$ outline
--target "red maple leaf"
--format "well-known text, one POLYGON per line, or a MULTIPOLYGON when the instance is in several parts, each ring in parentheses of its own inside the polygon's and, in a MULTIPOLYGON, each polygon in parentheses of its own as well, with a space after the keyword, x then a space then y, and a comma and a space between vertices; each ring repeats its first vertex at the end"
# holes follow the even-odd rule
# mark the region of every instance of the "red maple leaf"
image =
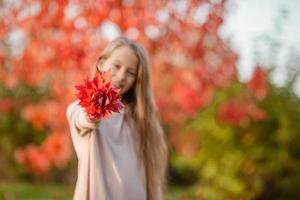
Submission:
POLYGON ((247 86, 253 93, 256 98, 256 99, 261 100, 265 99, 266 95, 267 97, 268 89, 268 72, 261 67, 260 66, 256 66, 256 68, 253 74, 251 79, 247 84, 247 86))
POLYGON ((119 93, 119 89, 113 88, 110 82, 107 77, 109 77, 108 72, 103 73, 97 73, 92 81, 86 80, 83 85, 76 85, 75 88, 79 91, 76 95, 79 100, 80 100, 79 104, 86 109, 88 115, 90 119, 95 120, 106 117, 113 112, 119 112, 123 105, 120 99, 119 93))

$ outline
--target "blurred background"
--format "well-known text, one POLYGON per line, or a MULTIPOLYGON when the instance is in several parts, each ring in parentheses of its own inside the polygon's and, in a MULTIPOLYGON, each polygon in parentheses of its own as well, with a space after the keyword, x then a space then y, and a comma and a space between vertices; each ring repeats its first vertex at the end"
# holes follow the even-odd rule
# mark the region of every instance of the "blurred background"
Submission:
POLYGON ((264 1, 252 0, 175 0, 171 1, 101 0, 94 1, 64 0, 0 0, 0 199, 9 200, 49 200, 72 199, 76 178, 77 163, 70 137, 66 117, 66 106, 76 98, 74 85, 85 80, 100 53, 107 43, 121 34, 138 41, 146 47, 151 58, 152 84, 169 147, 168 187, 164 195, 167 200, 195 199, 212 200, 262 200, 271 199, 294 200, 299 199, 300 179, 300 50, 300 30, 298 25, 300 20, 300 2, 296 0, 268 0, 264 1))

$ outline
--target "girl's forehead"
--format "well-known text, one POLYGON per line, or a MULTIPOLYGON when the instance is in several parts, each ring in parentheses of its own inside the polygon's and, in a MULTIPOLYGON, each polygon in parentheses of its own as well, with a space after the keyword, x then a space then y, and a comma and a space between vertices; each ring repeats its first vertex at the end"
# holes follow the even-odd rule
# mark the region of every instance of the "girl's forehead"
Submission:
POLYGON ((112 57, 115 56, 126 56, 130 55, 131 56, 135 56, 135 53, 130 47, 126 46, 119 46, 121 47, 117 47, 116 50, 115 48, 111 55, 112 57))
POLYGON ((128 64, 130 66, 134 65, 135 66, 137 65, 138 61, 138 59, 134 51, 129 47, 125 46, 121 46, 121 47, 116 48, 108 58, 109 59, 113 61, 120 62, 125 65, 128 64))

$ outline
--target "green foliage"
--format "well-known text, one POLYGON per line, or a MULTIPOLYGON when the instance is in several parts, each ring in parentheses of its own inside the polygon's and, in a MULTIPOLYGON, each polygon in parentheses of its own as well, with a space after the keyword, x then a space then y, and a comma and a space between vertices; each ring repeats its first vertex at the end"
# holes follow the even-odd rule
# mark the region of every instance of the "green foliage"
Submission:
POLYGON ((17 183, 1 183, 0 186, 0 198, 3 199, 12 199, 33 200, 51 200, 49 199, 71 200, 71 193, 70 189, 67 188, 67 192, 65 186, 61 185, 47 184, 48 185, 43 184, 39 184, 17 183))
POLYGON ((30 144, 39 144, 45 139, 47 130, 37 130, 33 127, 32 127, 31 123, 24 120, 21 115, 22 106, 27 102, 38 102, 42 96, 45 96, 45 91, 30 87, 30 86, 23 84, 18 85, 14 91, 10 90, 0 83, 0 98, 8 98, 12 100, 14 107, 11 112, 0 112, 0 152, 1 154, 0 177, 5 178, 15 178, 20 171, 21 171, 15 162, 14 153, 16 149, 24 146, 30 144))
POLYGON ((172 171, 181 172, 182 177, 186 171, 188 177, 197 177, 198 192, 197 193, 199 198, 208 200, 229 199, 297 199, 300 182, 300 149, 299 145, 300 141, 300 98, 293 93, 292 89, 288 86, 280 88, 272 86, 268 97, 257 105, 266 111, 268 118, 262 121, 253 121, 247 126, 242 128, 228 125, 218 122, 216 117, 216 113, 219 103, 230 97, 239 93, 244 86, 239 83, 235 83, 227 90, 217 92, 213 102, 206 109, 202 110, 196 118, 188 123, 185 128, 195 130, 199 135, 199 150, 196 156, 183 159, 181 156, 171 153, 171 159, 172 171))
MULTIPOLYGON (((11 182, 7 183, 0 183, 0 199, 10 199, 33 200, 71 200, 74 189, 72 185, 72 187, 61 184, 47 183, 36 183, 32 184, 21 182, 11 182)), ((196 200, 198 199, 197 194, 197 187, 194 186, 190 187, 181 187, 170 185, 167 189, 164 194, 164 200, 196 200)))

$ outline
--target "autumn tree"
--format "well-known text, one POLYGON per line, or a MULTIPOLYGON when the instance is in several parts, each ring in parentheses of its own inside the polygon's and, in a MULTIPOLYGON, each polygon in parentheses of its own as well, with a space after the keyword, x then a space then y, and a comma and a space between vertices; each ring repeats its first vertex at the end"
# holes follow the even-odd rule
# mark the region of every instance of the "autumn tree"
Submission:
MULTIPOLYGON (((226 7, 226 1, 201 0, 177 1, 123 1, 119 0, 91 1, 65 0, 51 1, 24 1, 1 2, 0 29, 0 78, 0 108, 1 154, 8 155, 2 158, 8 163, 0 167, 7 173, 9 166, 13 166, 14 158, 26 171, 39 176, 44 176, 52 169, 65 169, 73 155, 66 119, 66 107, 75 97, 75 85, 85 79, 107 42, 117 35, 123 34, 142 43, 148 50, 151 60, 152 82, 156 100, 169 144, 170 154, 170 182, 197 183, 203 199, 248 199, 264 192, 260 186, 265 184, 263 176, 268 174, 256 173, 255 169, 259 169, 256 158, 248 157, 255 148, 247 148, 261 137, 255 133, 262 134, 263 130, 258 130, 261 123, 267 122, 270 110, 262 108, 269 96, 271 89, 268 80, 268 71, 258 65, 250 82, 242 83, 237 79, 237 64, 238 56, 220 36, 219 31, 223 23, 226 7)), ((10 171, 6 176, 13 176, 14 172, 10 171)))

